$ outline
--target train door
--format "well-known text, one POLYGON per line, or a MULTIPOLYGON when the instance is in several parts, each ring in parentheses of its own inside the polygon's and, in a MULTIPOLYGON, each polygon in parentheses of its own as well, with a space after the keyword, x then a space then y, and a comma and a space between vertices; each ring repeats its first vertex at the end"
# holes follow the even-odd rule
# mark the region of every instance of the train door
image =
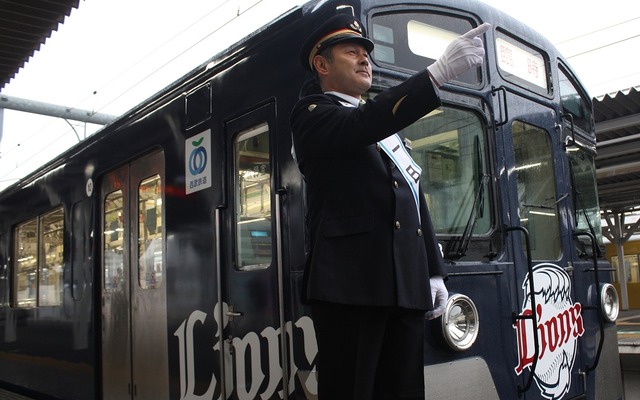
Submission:
POLYGON ((166 286, 164 239, 163 185, 164 179, 164 157, 162 152, 155 152, 105 175, 100 186, 100 194, 103 235, 102 248, 102 336, 102 387, 104 399, 162 399, 168 396, 168 372, 166 286))
POLYGON ((570 398, 582 394, 582 378, 579 374, 578 340, 584 331, 580 304, 575 301, 572 271, 566 259, 567 237, 567 216, 561 213, 559 205, 568 197, 564 184, 558 180, 563 174, 564 165, 553 158, 559 149, 555 124, 555 114, 552 109, 534 103, 514 94, 504 92, 504 97, 508 108, 509 118, 503 126, 506 165, 508 173, 508 189, 512 206, 507 222, 506 233, 512 249, 515 273, 514 294, 517 304, 512 304, 514 311, 513 325, 518 357, 513 366, 520 382, 519 389, 529 399, 553 399, 570 398))
POLYGON ((223 317, 225 321, 223 335, 229 356, 225 365, 226 380, 234 389, 228 389, 227 398, 240 399, 268 398, 282 398, 284 351, 282 329, 279 281, 280 272, 277 246, 279 231, 279 214, 276 204, 276 181, 274 128, 275 124, 275 104, 268 104, 231 121, 225 124, 226 137, 229 143, 227 189, 228 206, 223 219, 223 239, 228 238, 220 268, 221 274, 223 317))

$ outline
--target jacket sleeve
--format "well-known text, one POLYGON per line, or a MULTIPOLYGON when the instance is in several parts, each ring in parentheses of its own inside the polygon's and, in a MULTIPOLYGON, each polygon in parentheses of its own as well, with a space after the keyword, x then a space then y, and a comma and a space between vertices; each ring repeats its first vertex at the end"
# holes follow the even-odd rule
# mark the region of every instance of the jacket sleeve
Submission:
POLYGON ((413 76, 403 83, 382 92, 362 106, 357 108, 342 106, 327 95, 314 95, 303 98, 295 106, 291 115, 291 124, 296 153, 299 162, 310 157, 330 157, 346 153, 379 141, 403 129, 440 105, 440 100, 426 70, 413 76))

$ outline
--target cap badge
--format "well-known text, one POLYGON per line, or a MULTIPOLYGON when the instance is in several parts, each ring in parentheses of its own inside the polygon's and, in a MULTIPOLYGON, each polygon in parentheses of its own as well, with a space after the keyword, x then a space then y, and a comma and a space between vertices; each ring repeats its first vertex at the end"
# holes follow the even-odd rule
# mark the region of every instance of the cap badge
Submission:
POLYGON ((359 24, 358 21, 354 21, 349 25, 351 29, 360 33, 362 33, 362 29, 359 24))

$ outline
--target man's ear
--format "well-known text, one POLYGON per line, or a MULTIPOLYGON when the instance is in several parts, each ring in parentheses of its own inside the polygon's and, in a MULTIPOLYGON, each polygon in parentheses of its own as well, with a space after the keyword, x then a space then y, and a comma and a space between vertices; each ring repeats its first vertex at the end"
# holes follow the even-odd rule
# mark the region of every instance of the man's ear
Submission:
POLYGON ((323 76, 327 74, 328 72, 329 67, 329 63, 327 59, 321 55, 315 55, 312 61, 313 69, 317 72, 319 76, 323 76))

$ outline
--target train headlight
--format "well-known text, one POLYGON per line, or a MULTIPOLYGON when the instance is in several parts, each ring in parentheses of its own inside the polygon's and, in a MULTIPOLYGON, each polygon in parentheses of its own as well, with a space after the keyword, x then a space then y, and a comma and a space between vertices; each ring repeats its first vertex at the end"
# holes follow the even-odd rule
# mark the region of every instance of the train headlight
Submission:
POLYGON ((469 297, 459 294, 454 294, 448 299, 442 319, 442 333, 448 345, 453 349, 457 351, 461 351, 469 349, 474 343, 478 335, 479 321, 477 309, 474 303, 469 297))
POLYGON ((613 285, 608 283, 601 285, 601 300, 600 307, 603 314, 607 321, 613 322, 617 319, 619 312, 619 299, 617 291, 613 285))

